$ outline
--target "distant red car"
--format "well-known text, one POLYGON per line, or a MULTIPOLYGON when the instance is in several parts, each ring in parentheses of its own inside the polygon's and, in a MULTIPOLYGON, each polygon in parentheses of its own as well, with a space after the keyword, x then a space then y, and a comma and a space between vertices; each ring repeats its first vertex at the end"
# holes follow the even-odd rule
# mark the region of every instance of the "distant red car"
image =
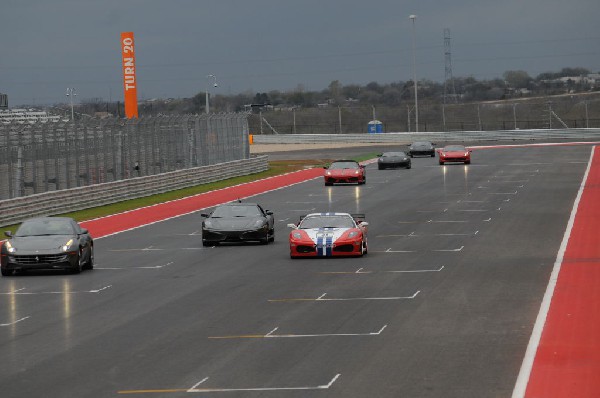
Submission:
POLYGON ((298 224, 288 224, 292 229, 289 238, 291 258, 308 257, 361 256, 367 253, 367 229, 368 223, 364 220, 365 214, 333 213, 314 213, 303 216, 298 224))
POLYGON ((336 183, 356 183, 360 185, 366 183, 366 171, 364 166, 353 160, 338 160, 331 163, 329 167, 325 167, 324 180, 326 186, 330 186, 336 183))
POLYGON ((448 162, 460 162, 466 164, 470 164, 471 160, 471 154, 472 150, 468 149, 461 145, 448 145, 439 150, 438 149, 439 159, 439 164, 443 165, 448 162))

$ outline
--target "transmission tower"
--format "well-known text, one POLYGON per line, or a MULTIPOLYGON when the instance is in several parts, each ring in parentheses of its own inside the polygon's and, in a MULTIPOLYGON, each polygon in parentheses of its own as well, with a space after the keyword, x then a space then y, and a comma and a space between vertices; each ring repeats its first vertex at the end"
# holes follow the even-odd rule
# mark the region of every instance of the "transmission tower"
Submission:
POLYGON ((444 45, 445 67, 444 95, 444 104, 447 104, 448 91, 450 91, 452 102, 457 102, 457 98, 456 93, 452 72, 451 51, 451 45, 450 28, 444 28, 444 45))

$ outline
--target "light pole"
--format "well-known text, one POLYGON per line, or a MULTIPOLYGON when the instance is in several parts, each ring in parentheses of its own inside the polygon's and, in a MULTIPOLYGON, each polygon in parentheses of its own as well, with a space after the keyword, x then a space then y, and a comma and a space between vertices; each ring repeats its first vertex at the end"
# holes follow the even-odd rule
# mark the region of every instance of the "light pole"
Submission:
POLYGON ((408 17, 411 19, 413 28, 412 31, 412 38, 413 72, 414 89, 415 111, 415 132, 419 131, 419 123, 418 100, 417 77, 416 71, 416 67, 415 44, 415 20, 417 16, 413 14, 408 17))
POLYGON ((519 104, 515 103, 514 103, 512 104, 513 108, 513 113, 514 127, 515 131, 517 129, 517 125, 516 112, 516 106, 519 104))
POLYGON ((206 95, 205 100, 206 104, 205 111, 206 109, 206 114, 209 114, 209 94, 210 80, 212 77, 213 81, 213 87, 218 87, 217 81, 215 75, 210 74, 206 76, 207 78, 207 87, 205 95, 206 95))
POLYGON ((74 119, 74 114, 73 97, 77 95, 75 92, 75 88, 69 88, 69 86, 66 90, 66 96, 70 98, 71 116, 71 120, 73 123, 74 119))

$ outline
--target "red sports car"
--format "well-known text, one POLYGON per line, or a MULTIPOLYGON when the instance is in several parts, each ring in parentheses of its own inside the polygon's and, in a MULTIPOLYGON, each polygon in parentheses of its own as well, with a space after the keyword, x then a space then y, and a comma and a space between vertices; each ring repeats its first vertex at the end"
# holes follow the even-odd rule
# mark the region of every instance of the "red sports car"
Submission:
POLYGON ((329 167, 325 167, 324 180, 326 186, 332 185, 335 183, 349 183, 366 184, 366 171, 364 166, 353 160, 338 160, 331 163, 329 167))
POLYGON ((304 257, 358 256, 362 255, 367 253, 367 228, 368 224, 364 219, 364 214, 334 213, 313 213, 302 217, 298 225, 294 224, 288 224, 292 229, 289 238, 291 258, 304 257))
POLYGON ((439 164, 443 165, 448 162, 460 162, 466 164, 470 164, 471 160, 471 154, 472 150, 468 149, 461 145, 448 145, 439 150, 438 149, 439 159, 439 164))

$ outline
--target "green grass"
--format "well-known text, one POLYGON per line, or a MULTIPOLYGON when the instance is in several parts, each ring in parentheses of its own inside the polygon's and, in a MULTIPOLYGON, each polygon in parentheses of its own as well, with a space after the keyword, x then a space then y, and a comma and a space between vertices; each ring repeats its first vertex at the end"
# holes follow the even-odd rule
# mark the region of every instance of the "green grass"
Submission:
MULTIPOLYGON (((57 214, 57 216, 64 216, 72 218, 79 222, 123 212, 195 195, 244 183, 266 178, 312 167, 322 167, 332 160, 321 159, 319 160, 291 160, 275 161, 269 162, 269 169, 263 172, 195 186, 150 196, 128 200, 108 205, 62 214, 57 214)), ((376 153, 368 153, 353 159, 359 161, 367 160, 376 157, 376 153)), ((20 224, 14 224, 2 227, 3 231, 10 230, 14 232, 20 224)))

